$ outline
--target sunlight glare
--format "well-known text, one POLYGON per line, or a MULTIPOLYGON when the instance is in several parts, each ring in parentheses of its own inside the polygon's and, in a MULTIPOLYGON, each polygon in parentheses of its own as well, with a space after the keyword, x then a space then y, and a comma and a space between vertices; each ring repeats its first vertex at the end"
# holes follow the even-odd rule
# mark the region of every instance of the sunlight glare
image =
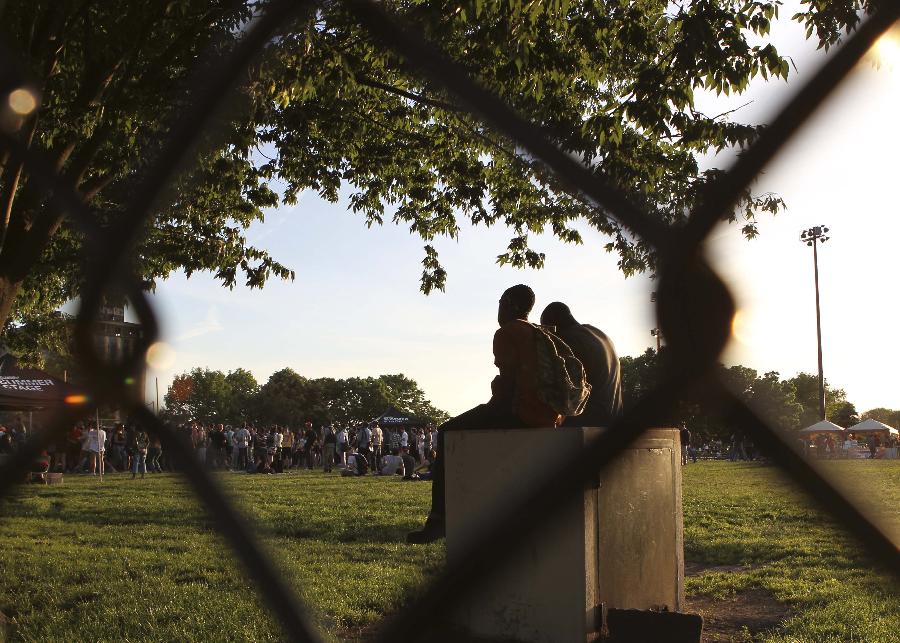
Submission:
POLYGON ((175 358, 175 351, 169 344, 160 341, 152 344, 148 349, 146 355, 146 361, 148 366, 153 370, 162 371, 168 370, 174 364, 175 358))
POLYGON ((900 67, 900 28, 895 27, 882 35, 873 46, 871 50, 871 54, 876 64, 886 67, 892 70, 900 67))
POLYGON ((26 116, 32 113, 37 108, 37 100, 34 94, 26 88, 20 88, 12 91, 8 97, 8 103, 13 112, 20 116, 26 116))
POLYGON ((732 324, 731 333, 733 338, 743 345, 748 346, 752 344, 752 331, 748 314, 744 309, 739 309, 735 314, 732 320, 732 324))

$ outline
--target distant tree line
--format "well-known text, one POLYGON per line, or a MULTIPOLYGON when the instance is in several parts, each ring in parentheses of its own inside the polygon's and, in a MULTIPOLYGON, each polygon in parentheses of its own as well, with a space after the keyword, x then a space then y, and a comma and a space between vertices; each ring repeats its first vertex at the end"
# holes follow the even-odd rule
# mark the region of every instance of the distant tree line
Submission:
POLYGON ((415 381, 401 374, 341 379, 326 378, 308 379, 288 367, 274 373, 261 386, 249 371, 240 367, 227 373, 217 370, 195 368, 189 372, 176 376, 164 397, 166 408, 163 412, 175 421, 194 420, 235 424, 246 422, 259 422, 291 425, 310 420, 317 425, 333 423, 348 424, 367 422, 392 405, 415 417, 438 423, 445 421, 449 416, 430 402, 415 381))
MULTIPOLYGON (((164 398, 166 407, 163 412, 176 421, 195 420, 207 422, 241 423, 247 421, 286 424, 312 420, 316 425, 330 423, 351 424, 369 421, 391 406, 439 425, 450 416, 432 404, 416 382, 402 374, 345 378, 306 378, 288 367, 274 373, 261 386, 249 371, 240 367, 229 372, 196 368, 175 377, 164 398)), ((817 375, 804 372, 783 380, 777 371, 762 373, 741 365, 727 366, 719 364, 719 377, 743 399, 770 421, 789 429, 800 429, 819 421, 817 375)), ((667 357, 664 347, 660 353, 651 348, 637 357, 621 357, 623 398, 627 409, 658 384, 660 361, 667 357)), ((667 420, 670 425, 686 425, 695 436, 708 439, 729 437, 734 430, 705 400, 683 400, 667 420)), ((878 408, 859 414, 844 390, 828 386, 826 380, 826 417, 833 422, 845 428, 870 417, 895 427, 900 425, 900 410, 878 408)))
MULTIPOLYGON (((801 373, 792 378, 782 379, 777 371, 772 371, 761 374, 753 369, 739 365, 727 367, 721 363, 718 367, 720 378, 745 401, 770 421, 789 429, 801 429, 819 421, 818 387, 818 375, 801 373)), ((667 357, 664 347, 660 353, 651 348, 638 357, 621 357, 623 396, 626 409, 655 387, 658 381, 660 361, 667 357)), ((686 400, 681 402, 667 422, 676 425, 685 424, 695 436, 709 438, 728 438, 735 430, 705 400, 686 400)), ((829 387, 826 379, 826 419, 846 428, 861 420, 853 403, 847 400, 845 390, 829 387)), ((873 409, 862 416, 873 417, 897 427, 900 412, 887 409, 873 409)))

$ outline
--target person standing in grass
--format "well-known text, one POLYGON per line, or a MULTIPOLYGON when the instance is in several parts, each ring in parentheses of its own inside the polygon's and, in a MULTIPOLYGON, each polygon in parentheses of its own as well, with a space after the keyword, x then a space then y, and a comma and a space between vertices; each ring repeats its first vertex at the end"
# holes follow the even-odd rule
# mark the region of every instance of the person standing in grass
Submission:
POLYGON ((249 464, 247 455, 250 439, 250 432, 245 424, 235 433, 234 440, 236 453, 233 468, 243 471, 247 469, 249 464))
POLYGON ((422 428, 417 428, 415 434, 415 438, 416 458, 417 462, 421 464, 425 459, 425 441, 424 432, 422 428))
POLYGON ((297 429, 292 429, 293 438, 292 455, 292 466, 296 468, 300 468, 303 454, 303 435, 301 430, 297 429))
POLYGON ((154 435, 150 443, 147 456, 149 470, 154 473, 162 473, 162 468, 160 462, 160 458, 162 454, 162 447, 161 442, 158 436, 154 435))
POLYGON ((83 431, 83 423, 77 422, 67 436, 67 442, 66 459, 68 468, 71 473, 76 471, 80 461, 81 444, 83 431))
POLYGON ((374 423, 371 429, 372 439, 372 470, 374 471, 380 468, 380 461, 382 454, 382 448, 384 436, 383 432, 378 423, 374 423))
MULTIPOLYGON (((333 427, 329 426, 325 428, 325 433, 323 441, 323 452, 322 457, 323 471, 327 473, 332 471, 335 459, 335 450, 338 438, 335 434, 333 427)), ((346 434, 346 429, 342 429, 342 433, 346 434)))
POLYGON ((682 466, 685 466, 688 462, 689 451, 691 443, 691 432, 683 422, 680 431, 681 453, 681 460, 682 466))
POLYGON ((427 426, 424 431, 424 451, 426 455, 426 459, 430 461, 431 459, 429 454, 431 454, 433 447, 433 430, 431 426, 427 426))
POLYGON ((392 454, 394 450, 399 450, 401 446, 401 439, 399 429, 395 428, 390 429, 389 438, 389 447, 392 454))
POLYGON ((193 433, 193 442, 196 456, 198 460, 202 465, 206 465, 207 461, 207 444, 208 442, 206 430, 201 427, 196 427, 193 433))
POLYGON ((226 425, 224 433, 225 439, 225 456, 221 464, 222 468, 229 469, 233 460, 234 442, 233 443, 234 431, 230 425, 226 425))
POLYGON ((284 468, 292 468, 292 453, 294 438, 293 432, 290 428, 284 427, 282 435, 282 446, 281 448, 282 452, 281 457, 284 468))
POLYGON ((316 451, 319 444, 319 439, 318 435, 310 421, 307 421, 305 435, 305 445, 306 467, 309 471, 314 468, 316 461, 316 451))
POLYGON ((134 443, 134 450, 132 474, 132 479, 136 478, 136 474, 140 471, 142 480, 146 473, 146 462, 149 444, 149 437, 145 431, 141 430, 136 433, 134 443))
MULTIPOLYGON (((357 431, 356 439, 357 447, 357 451, 360 456, 366 459, 368 464, 371 464, 371 444, 372 436, 371 431, 367 425, 362 425, 357 431)), ((371 466, 367 468, 371 469, 371 466)))
MULTIPOLYGON (((346 427, 340 427, 336 434, 336 451, 338 458, 340 467, 344 469, 347 465, 347 456, 349 449, 349 435, 346 427)), ((326 429, 326 438, 327 440, 328 433, 332 431, 331 426, 326 429)))
POLYGON ((111 449, 116 468, 121 471, 128 471, 128 459, 126 451, 127 442, 126 438, 124 425, 120 423, 116 425, 111 440, 111 449))
POLYGON ((87 454, 91 475, 96 475, 99 468, 101 476, 103 472, 103 465, 102 460, 105 449, 106 433, 94 424, 91 424, 84 445, 84 449, 87 454))

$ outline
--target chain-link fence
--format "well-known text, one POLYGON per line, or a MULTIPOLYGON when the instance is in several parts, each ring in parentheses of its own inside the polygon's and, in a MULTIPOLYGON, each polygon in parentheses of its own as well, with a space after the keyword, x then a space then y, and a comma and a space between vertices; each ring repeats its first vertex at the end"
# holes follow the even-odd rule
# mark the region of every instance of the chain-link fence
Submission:
MULTIPOLYGON (((638 402, 623 418, 570 462, 545 477, 537 493, 497 517, 456 566, 443 572, 379 632, 379 638, 393 642, 417 639, 437 612, 450 610, 476 584, 514 555, 516 546, 565 505, 558 499, 578 491, 647 429, 658 424, 679 400, 700 390, 718 400, 732 426, 747 433, 815 501, 858 538, 881 568, 900 578, 900 551, 879 525, 793 448, 793 440, 780 428, 769 424, 717 379, 715 366, 730 334, 735 307, 726 285, 705 262, 702 245, 710 232, 758 174, 891 25, 900 18, 900 2, 883 2, 787 105, 753 145, 712 186, 684 226, 668 227, 646 213, 624 194, 555 146, 549 136, 469 78, 464 70, 370 0, 344 0, 361 25, 432 82, 447 89, 471 114, 514 142, 553 173, 570 192, 593 203, 655 249, 659 258, 658 315, 670 356, 658 387, 638 402)), ((158 326, 141 281, 130 267, 130 253, 166 188, 193 162, 217 112, 253 60, 284 26, 316 9, 313 2, 275 0, 251 23, 236 49, 212 67, 192 95, 190 108, 172 128, 167 142, 136 188, 126 214, 107 228, 97 225, 71 181, 60 175, 48 160, 28 148, 10 131, 0 129, 0 146, 46 192, 48 209, 65 212, 84 232, 86 256, 92 257, 76 323, 76 353, 87 374, 87 387, 94 404, 116 404, 160 437, 244 565, 268 607, 279 618, 289 640, 314 641, 320 638, 307 610, 260 547, 252 531, 205 469, 191 465, 194 456, 171 428, 150 412, 128 382, 140 379, 145 349, 123 363, 109 364, 96 352, 91 333, 104 296, 127 297, 144 329, 143 350, 156 340, 158 326)), ((58 412, 50 429, 31 436, 16 457, 0 467, 0 493, 7 495, 42 450, 70 427, 82 412, 73 407, 58 412)), ((8 52, 0 50, 0 91, 6 98, 17 89, 30 88, 29 79, 8 52)))

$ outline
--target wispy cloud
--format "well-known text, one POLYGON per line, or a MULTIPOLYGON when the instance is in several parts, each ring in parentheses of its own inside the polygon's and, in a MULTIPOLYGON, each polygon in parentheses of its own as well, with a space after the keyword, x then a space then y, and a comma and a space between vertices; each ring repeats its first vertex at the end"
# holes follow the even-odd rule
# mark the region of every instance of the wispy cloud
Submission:
POLYGON ((208 308, 206 318, 202 321, 198 322, 176 337, 174 341, 180 342, 217 332, 221 332, 225 329, 219 319, 218 309, 214 307, 208 308))

